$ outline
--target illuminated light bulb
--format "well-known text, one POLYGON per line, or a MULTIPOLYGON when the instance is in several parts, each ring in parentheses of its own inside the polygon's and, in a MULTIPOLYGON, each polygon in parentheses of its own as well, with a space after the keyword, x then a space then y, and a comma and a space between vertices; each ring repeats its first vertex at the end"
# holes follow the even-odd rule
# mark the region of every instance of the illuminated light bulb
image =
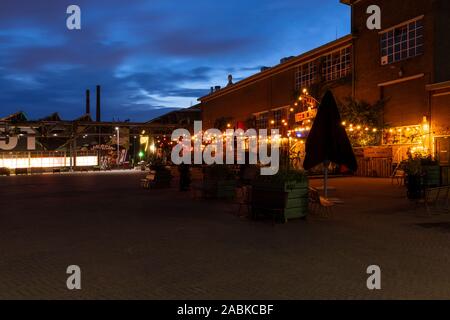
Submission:
POLYGON ((231 124, 228 123, 227 126, 229 129, 231 126, 231 124))
POLYGON ((366 126, 365 131, 369 131, 369 127, 368 129, 366 126))
POLYGON ((357 126, 357 130, 360 130, 361 128, 361 126, 357 126))
POLYGON ((373 130, 373 132, 377 132, 378 131, 375 127, 373 130))
POLYGON ((346 122, 345 121, 341 123, 343 124, 341 125, 346 126, 346 122))
POLYGON ((271 120, 271 123, 272 125, 276 123, 275 122, 274 120, 271 120))

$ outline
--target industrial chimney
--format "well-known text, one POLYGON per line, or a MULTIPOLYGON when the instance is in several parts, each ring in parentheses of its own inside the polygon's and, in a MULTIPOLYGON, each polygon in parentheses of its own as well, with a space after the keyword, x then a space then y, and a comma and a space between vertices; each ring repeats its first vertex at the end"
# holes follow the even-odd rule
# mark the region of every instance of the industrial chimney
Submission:
POLYGON ((86 114, 89 115, 90 113, 90 90, 86 90, 86 114))
POLYGON ((233 85, 233 77, 230 73, 230 75, 228 75, 228 82, 227 86, 229 86, 233 85))
POLYGON ((101 122, 101 89, 100 85, 97 85, 96 90, 96 122, 101 122))

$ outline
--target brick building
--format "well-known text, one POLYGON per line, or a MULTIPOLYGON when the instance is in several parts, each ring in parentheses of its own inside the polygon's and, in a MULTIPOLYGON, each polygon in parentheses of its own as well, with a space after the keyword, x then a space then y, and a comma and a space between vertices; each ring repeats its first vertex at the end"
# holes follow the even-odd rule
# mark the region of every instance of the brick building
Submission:
POLYGON ((280 128, 287 125, 291 128, 304 123, 302 113, 304 106, 296 100, 304 87, 318 100, 327 89, 331 89, 339 102, 348 97, 373 104, 381 100, 385 101, 382 118, 383 128, 382 147, 389 148, 394 162, 405 157, 407 150, 416 149, 433 154, 445 165, 449 165, 450 132, 450 41, 445 41, 450 33, 450 2, 446 0, 341 0, 340 2, 351 7, 351 34, 301 55, 283 59, 280 64, 271 68, 264 68, 261 72, 239 82, 215 89, 208 95, 200 98, 204 123, 204 127, 213 127, 222 119, 237 127, 248 127, 251 122, 257 127, 280 128), (381 10, 382 30, 369 30, 365 24, 369 16, 366 9, 371 5, 378 5, 381 10))

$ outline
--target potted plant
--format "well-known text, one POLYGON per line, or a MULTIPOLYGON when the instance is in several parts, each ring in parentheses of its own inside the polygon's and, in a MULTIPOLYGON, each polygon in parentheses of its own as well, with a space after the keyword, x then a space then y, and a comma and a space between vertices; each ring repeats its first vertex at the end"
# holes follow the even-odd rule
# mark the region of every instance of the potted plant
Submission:
POLYGON ((430 187, 436 187, 440 185, 441 179, 441 170, 438 161, 433 160, 431 156, 428 156, 421 159, 421 161, 422 170, 424 177, 424 182, 425 186, 430 187))
POLYGON ((407 193, 409 199, 418 199, 422 197, 424 189, 430 187, 435 187, 440 185, 440 167, 437 161, 433 160, 430 155, 424 156, 418 153, 414 154, 409 153, 405 166, 406 179, 407 193))
POLYGON ((405 169, 406 177, 405 182, 407 189, 407 197, 412 200, 421 198, 422 194, 423 186, 423 181, 422 160, 420 156, 415 156, 409 155, 409 157, 405 164, 405 169))
POLYGON ((273 195, 274 199, 278 197, 280 193, 287 193, 287 197, 283 211, 283 217, 286 222, 288 219, 302 218, 306 217, 308 213, 308 186, 309 184, 308 179, 304 171, 289 169, 283 169, 278 172, 278 174, 271 176, 260 176, 254 181, 252 186, 255 193, 259 191, 265 192, 268 196, 273 195))
POLYGON ((151 185, 155 188, 169 188, 171 184, 172 177, 171 170, 166 167, 163 162, 160 158, 155 157, 151 160, 150 165, 150 170, 155 172, 153 173, 155 173, 153 185, 151 185))
POLYGON ((204 168, 203 188, 205 193, 206 197, 221 199, 227 199, 235 197, 235 190, 237 183, 235 175, 231 170, 230 166, 224 165, 212 165, 204 168))

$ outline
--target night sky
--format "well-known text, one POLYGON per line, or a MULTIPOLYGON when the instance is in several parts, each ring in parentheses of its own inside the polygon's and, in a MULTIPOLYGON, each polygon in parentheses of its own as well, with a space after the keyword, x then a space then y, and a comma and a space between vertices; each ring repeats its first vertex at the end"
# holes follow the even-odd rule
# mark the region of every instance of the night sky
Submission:
POLYGON ((34 120, 58 111, 64 119, 73 119, 83 114, 85 109, 85 90, 91 88, 91 106, 95 106, 95 84, 102 84, 103 120, 119 120, 145 121, 176 108, 188 107, 197 103, 197 98, 208 93, 210 86, 227 84, 227 74, 232 73, 236 81, 259 71, 261 66, 274 66, 283 57, 299 54, 347 34, 350 28, 350 9, 336 0, 228 0, 224 1, 202 0, 73 0, 69 2, 64 0, 0 0, 0 117, 21 110, 34 120), (69 31, 66 27, 66 9, 71 4, 80 5, 82 13, 82 30, 69 31))

